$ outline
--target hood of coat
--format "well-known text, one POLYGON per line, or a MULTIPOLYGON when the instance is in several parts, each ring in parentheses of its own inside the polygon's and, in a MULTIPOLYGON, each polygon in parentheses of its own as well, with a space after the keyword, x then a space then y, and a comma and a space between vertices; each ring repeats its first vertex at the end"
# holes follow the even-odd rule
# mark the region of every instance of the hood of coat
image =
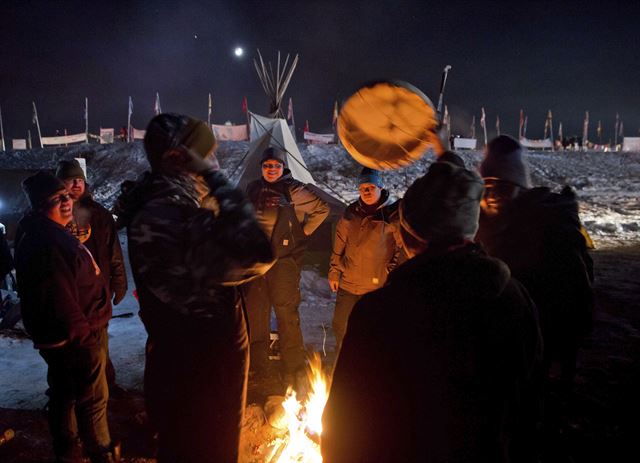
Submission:
MULTIPOLYGON (((417 296, 423 298, 428 303, 436 303, 442 301, 477 301, 494 298, 500 295, 511 278, 510 270, 504 262, 486 255, 480 245, 469 243, 454 249, 437 249, 430 248, 406 262, 391 273, 389 277, 389 284, 405 285, 417 289, 417 296)), ((411 293, 416 294, 414 289, 411 293)))
POLYGON ((199 196, 193 179, 188 176, 169 176, 147 172, 138 181, 124 181, 121 187, 121 193, 116 202, 114 213, 118 216, 117 224, 118 228, 125 227, 130 223, 138 211, 146 204, 154 200, 163 199, 180 204, 199 205, 199 196))

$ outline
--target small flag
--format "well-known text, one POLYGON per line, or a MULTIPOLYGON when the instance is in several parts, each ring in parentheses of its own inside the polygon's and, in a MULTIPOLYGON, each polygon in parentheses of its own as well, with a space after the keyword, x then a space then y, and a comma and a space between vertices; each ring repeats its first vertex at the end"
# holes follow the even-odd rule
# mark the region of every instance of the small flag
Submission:
POLYGON ((246 113, 248 112, 248 105, 247 98, 248 97, 244 96, 242 102, 242 111, 246 113))
POLYGON ((496 128, 497 136, 500 136, 501 133, 500 128, 500 121, 499 116, 496 116, 496 128))
POLYGON ((310 131, 309 125, 309 121, 307 120, 305 120, 305 124, 304 127, 303 132, 305 132, 305 133, 310 131))
POLYGON ((524 119, 524 114, 523 109, 520 109, 519 129, 519 137, 520 139, 523 135, 524 119))
POLYGON ((128 116, 130 117, 133 113, 133 104, 132 99, 129 95, 128 110, 128 116))
POLYGON ((589 115, 589 111, 586 111, 585 116, 585 118, 583 124, 583 145, 586 145, 586 143, 588 139, 588 135, 589 115))
POLYGON ((563 139, 563 131, 562 122, 559 123, 558 132, 558 137, 561 143, 562 143, 563 139))
POLYGON ((161 110, 159 94, 157 91, 154 107, 154 111, 155 115, 157 115, 161 114, 162 111, 161 110))
POLYGON ((480 124, 481 128, 485 128, 485 124, 486 118, 484 107, 482 107, 481 110, 481 115, 480 124))
POLYGON ((339 114, 338 109, 338 104, 337 99, 334 103, 334 105, 332 117, 332 125, 335 129, 337 123, 339 114))
POLYGON ((293 108, 292 99, 290 96, 288 104, 288 109, 287 120, 292 120, 293 116, 293 108))

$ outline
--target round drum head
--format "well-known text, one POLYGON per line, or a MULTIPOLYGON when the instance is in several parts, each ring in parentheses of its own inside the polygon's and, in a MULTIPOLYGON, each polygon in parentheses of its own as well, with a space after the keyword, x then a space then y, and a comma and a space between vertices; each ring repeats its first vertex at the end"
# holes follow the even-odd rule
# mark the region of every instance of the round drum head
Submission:
POLYGON ((430 146, 430 134, 438 124, 437 116, 431 101, 419 90, 406 82, 398 81, 380 81, 360 87, 345 103, 340 112, 337 125, 339 137, 343 145, 356 161, 365 166, 380 170, 390 170, 411 164, 420 158, 430 146))

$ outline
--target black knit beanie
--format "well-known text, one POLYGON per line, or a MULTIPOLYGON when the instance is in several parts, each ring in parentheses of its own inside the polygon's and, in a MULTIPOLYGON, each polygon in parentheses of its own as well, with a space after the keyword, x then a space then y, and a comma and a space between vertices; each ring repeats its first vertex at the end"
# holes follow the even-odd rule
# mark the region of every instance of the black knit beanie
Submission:
POLYGON ((262 154, 260 158, 260 162, 261 164, 266 161, 271 160, 275 160, 281 162, 286 167, 286 153, 282 150, 272 147, 268 147, 262 154))
POLYGON ((482 179, 474 172, 445 161, 432 163, 427 174, 417 180, 409 187, 400 204, 400 223, 407 232, 419 241, 436 242, 454 242, 461 239, 472 239, 477 232, 479 213, 479 203, 483 193, 484 185, 482 179))
POLYGON ((59 162, 55 175, 58 178, 64 181, 65 180, 80 178, 86 182, 85 174, 82 168, 79 163, 75 158, 71 160, 63 160, 59 162))
POLYGON ((506 135, 500 135, 489 142, 486 149, 485 156, 479 168, 481 176, 485 179, 496 179, 512 183, 524 188, 530 188, 532 187, 528 166, 523 157, 523 151, 520 143, 511 137, 506 135))
POLYGON ((206 122, 184 115, 169 113, 164 113, 156 116, 150 121, 147 127, 144 139, 144 145, 148 160, 153 169, 157 169, 164 154, 169 150, 183 145, 197 153, 204 159, 216 143, 215 137, 206 122))
POLYGON ((32 209, 37 210, 45 209, 47 205, 47 199, 51 196, 60 191, 65 190, 65 186, 61 179, 47 172, 39 171, 39 172, 25 179, 22 183, 22 187, 29 200, 32 209))

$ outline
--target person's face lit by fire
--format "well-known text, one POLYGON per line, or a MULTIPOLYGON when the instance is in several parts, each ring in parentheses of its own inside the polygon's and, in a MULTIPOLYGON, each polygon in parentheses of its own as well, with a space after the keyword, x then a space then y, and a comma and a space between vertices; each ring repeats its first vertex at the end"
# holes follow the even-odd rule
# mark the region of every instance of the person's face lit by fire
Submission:
POLYGON ((377 203, 381 197, 381 193, 382 189, 376 185, 372 183, 364 183, 359 185, 359 190, 360 198, 364 204, 371 206, 377 203))
POLYGON ((64 189, 59 191, 47 198, 45 214, 48 218, 62 226, 65 226, 73 220, 73 202, 71 196, 67 190, 64 189))
POLYGON ((72 200, 75 201, 79 200, 85 192, 86 188, 86 183, 84 179, 80 178, 73 178, 71 179, 67 179, 63 181, 67 190, 71 196, 72 200))
POLYGON ((496 179, 485 179, 485 189, 483 197, 480 203, 483 212, 489 216, 496 216, 505 210, 505 209, 518 194, 520 190, 520 187, 514 184, 496 179))
POLYGON ((262 164, 262 175, 265 181, 269 183, 273 183, 277 181, 283 174, 284 170, 284 166, 282 162, 278 160, 272 159, 267 159, 262 164))

